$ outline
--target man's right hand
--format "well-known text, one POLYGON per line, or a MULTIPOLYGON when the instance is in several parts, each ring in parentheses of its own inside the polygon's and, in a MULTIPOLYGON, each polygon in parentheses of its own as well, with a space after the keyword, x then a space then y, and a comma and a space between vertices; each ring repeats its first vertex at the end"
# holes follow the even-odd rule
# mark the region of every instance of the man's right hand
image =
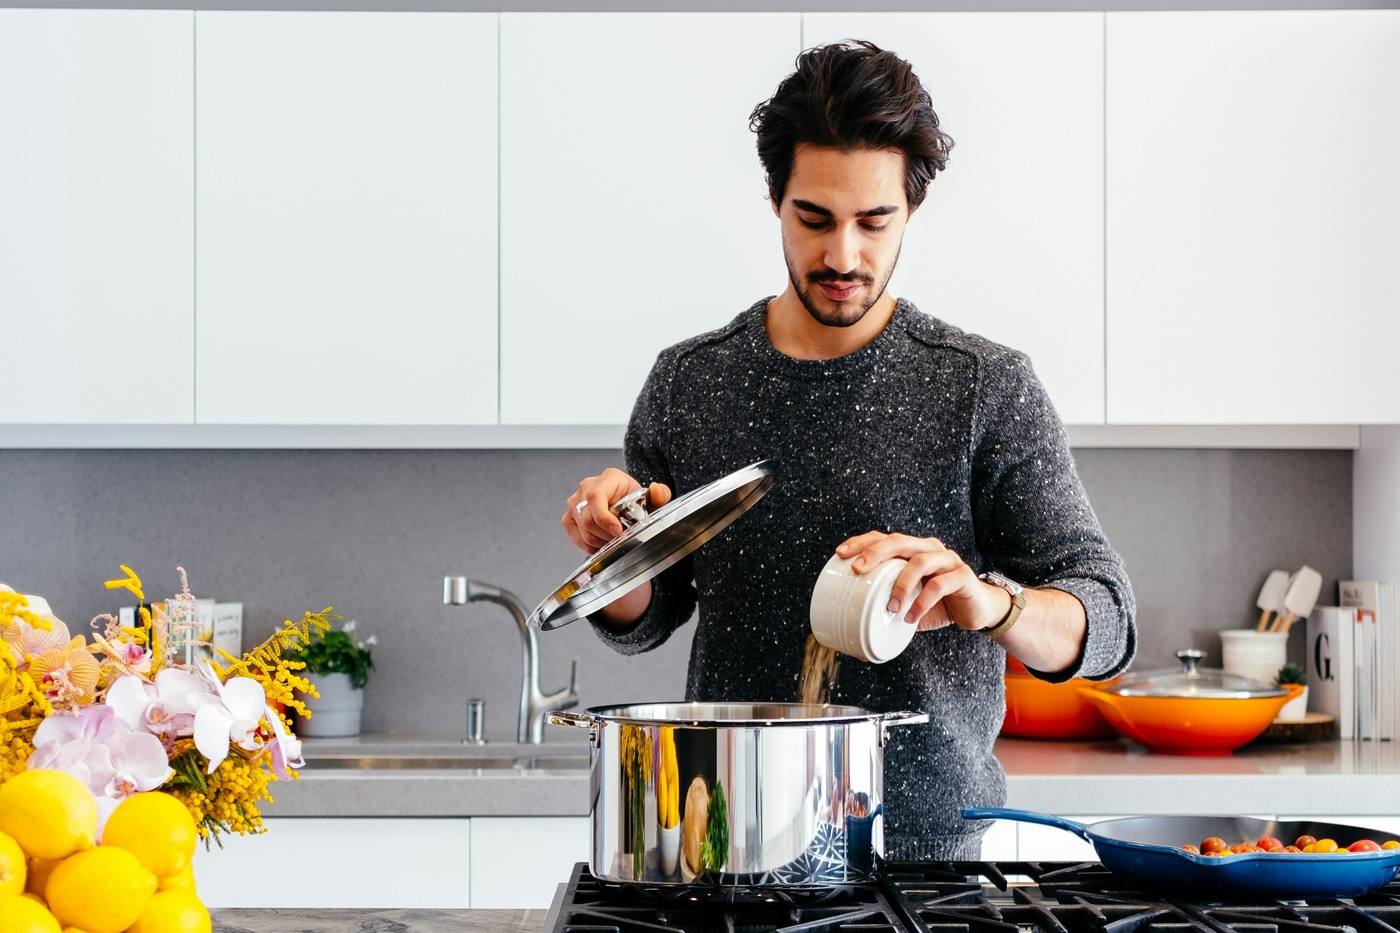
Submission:
MULTIPOLYGON (((640 488, 640 483, 628 474, 615 468, 607 468, 600 475, 588 477, 581 481, 576 492, 566 500, 567 507, 560 521, 571 541, 586 553, 592 555, 623 531, 622 523, 610 510, 611 506, 626 495, 640 488)), ((662 483, 651 483, 648 489, 651 511, 671 501, 672 491, 662 483)))

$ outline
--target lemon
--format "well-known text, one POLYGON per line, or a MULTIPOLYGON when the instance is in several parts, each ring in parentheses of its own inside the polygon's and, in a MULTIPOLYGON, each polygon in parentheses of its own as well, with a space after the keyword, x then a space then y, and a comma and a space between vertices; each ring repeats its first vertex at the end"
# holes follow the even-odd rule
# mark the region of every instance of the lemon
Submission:
POLYGON ((0 831, 11 835, 28 855, 44 858, 61 858, 94 845, 97 827, 97 806, 92 793, 77 779, 63 772, 41 769, 21 772, 0 786, 0 831))
POLYGON ((120 933, 137 920, 155 891, 156 879, 129 851, 111 846, 100 846, 71 855, 54 868, 45 891, 50 910, 65 927, 70 926, 92 933, 120 933))
POLYGON ((18 843, 8 834, 0 832, 0 895, 21 894, 25 889, 27 871, 26 858, 18 843))
POLYGON ((182 871, 176 874, 158 880, 157 891, 160 892, 175 889, 185 890, 191 893, 197 893, 193 865, 191 864, 182 871))
POLYGON ((145 909, 126 933, 211 933, 212 927, 210 915, 202 903, 192 892, 181 890, 170 890, 157 893, 151 897, 145 909))
POLYGON ((161 879, 176 875, 191 865, 198 837, 194 821, 188 810, 177 798, 163 792, 150 792, 131 795, 119 804, 108 819, 102 837, 102 845, 119 847, 132 853, 146 869, 161 879))
POLYGON ((60 924, 48 910, 23 895, 0 895, 0 929, 8 933, 61 933, 60 924))
POLYGON ((61 861, 56 859, 30 858, 27 865, 27 878, 25 886, 26 893, 31 893, 43 899, 48 879, 53 870, 61 861))

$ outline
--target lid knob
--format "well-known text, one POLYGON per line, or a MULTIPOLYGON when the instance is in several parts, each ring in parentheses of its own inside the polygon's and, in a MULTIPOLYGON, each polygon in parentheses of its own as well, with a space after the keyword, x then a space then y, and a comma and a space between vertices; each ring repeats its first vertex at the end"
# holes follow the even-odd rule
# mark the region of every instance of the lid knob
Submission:
POLYGON ((1181 662, 1185 673, 1190 676, 1198 676, 1198 666, 1203 659, 1205 655, 1204 651, 1197 649, 1186 649, 1175 652, 1176 656, 1181 662))
POLYGON ((620 499, 610 507, 610 511, 617 516, 625 529, 630 528, 649 515, 650 508, 649 487, 641 487, 620 499))

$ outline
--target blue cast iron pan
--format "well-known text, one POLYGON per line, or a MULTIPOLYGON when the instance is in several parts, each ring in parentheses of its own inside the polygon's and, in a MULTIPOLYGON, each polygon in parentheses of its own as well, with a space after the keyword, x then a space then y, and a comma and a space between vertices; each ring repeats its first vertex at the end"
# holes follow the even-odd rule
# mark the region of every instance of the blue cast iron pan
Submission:
POLYGON ((1272 835, 1288 845, 1301 835, 1334 839, 1342 848, 1364 837, 1381 843, 1400 834, 1344 824, 1313 821, 1280 821, 1234 816, 1175 816, 1114 818, 1086 824, 1043 813, 1003 808, 971 808, 961 811, 965 819, 1006 819, 1054 826, 1078 835, 1093 844, 1100 861, 1112 872, 1143 887, 1190 900, 1267 898, 1277 900, 1351 898, 1390 882, 1400 870, 1400 849, 1346 854, 1306 853, 1243 853, 1222 857, 1195 855, 1178 848, 1187 843, 1198 845, 1206 837, 1219 836, 1231 845, 1272 835))

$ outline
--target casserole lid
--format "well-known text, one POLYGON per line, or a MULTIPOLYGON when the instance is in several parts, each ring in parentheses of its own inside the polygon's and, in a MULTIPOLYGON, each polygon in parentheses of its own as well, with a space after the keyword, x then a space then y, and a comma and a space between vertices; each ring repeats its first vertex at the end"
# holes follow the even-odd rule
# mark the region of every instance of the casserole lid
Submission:
POLYGON ((717 535, 762 497, 776 479, 771 461, 761 460, 682 495, 651 512, 645 487, 619 500, 611 509, 623 523, 624 531, 594 554, 536 607, 527 621, 545 632, 597 611, 647 582, 717 535))
POLYGON ((1182 663, 1181 669, 1158 670, 1134 674, 1130 672, 1111 687, 1102 688, 1105 693, 1126 697, 1171 697, 1225 699, 1271 698, 1286 695, 1288 691, 1263 682, 1225 671, 1198 667, 1205 652, 1189 648, 1175 653, 1182 663))

